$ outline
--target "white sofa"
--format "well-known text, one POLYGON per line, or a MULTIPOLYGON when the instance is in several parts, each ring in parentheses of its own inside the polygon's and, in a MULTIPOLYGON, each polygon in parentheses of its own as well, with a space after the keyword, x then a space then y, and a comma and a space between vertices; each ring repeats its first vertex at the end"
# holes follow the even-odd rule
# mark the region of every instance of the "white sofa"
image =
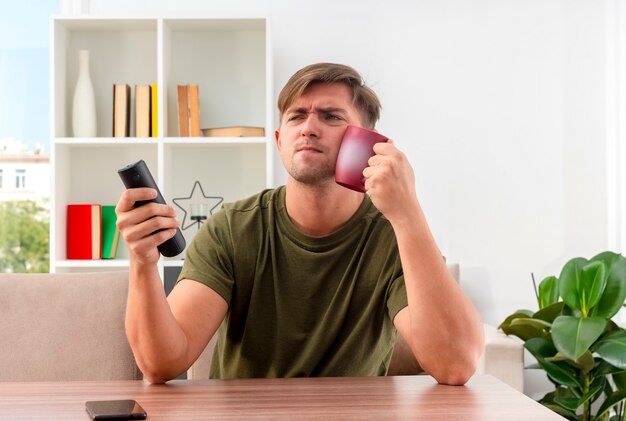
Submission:
MULTIPOLYGON (((116 272, 49 274, 0 274, 0 305, 3 315, 0 319, 0 381, 87 380, 140 379, 141 374, 136 365, 124 331, 124 318, 128 284, 128 272, 116 272)), ((485 325, 485 348, 480 360, 478 372, 492 375, 518 390, 523 392, 523 347, 521 341, 507 336, 492 326, 485 325)), ((404 340, 399 336, 392 359, 389 375, 418 374, 422 372, 404 340)), ((208 378, 211 357, 215 342, 215 337, 187 373, 189 379, 203 379, 208 378)), ((452 275, 459 280, 459 265, 449 265, 452 275)))

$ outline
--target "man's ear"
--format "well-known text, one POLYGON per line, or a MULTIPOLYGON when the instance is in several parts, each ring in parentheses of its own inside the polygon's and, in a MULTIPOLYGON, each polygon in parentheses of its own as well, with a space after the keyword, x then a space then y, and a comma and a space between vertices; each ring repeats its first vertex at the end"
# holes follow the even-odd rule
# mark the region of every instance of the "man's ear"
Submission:
POLYGON ((278 151, 282 150, 281 149, 280 134, 280 132, 277 128, 274 132, 276 146, 277 146, 278 151))

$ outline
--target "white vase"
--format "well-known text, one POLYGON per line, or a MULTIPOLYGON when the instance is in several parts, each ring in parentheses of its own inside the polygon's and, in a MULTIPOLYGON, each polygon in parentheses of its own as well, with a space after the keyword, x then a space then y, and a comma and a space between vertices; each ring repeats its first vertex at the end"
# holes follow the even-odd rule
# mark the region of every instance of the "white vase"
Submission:
POLYGON ((94 91, 89 72, 89 50, 80 50, 78 56, 79 69, 77 83, 74 91, 72 119, 73 131, 74 137, 95 137, 97 132, 96 108, 94 91))

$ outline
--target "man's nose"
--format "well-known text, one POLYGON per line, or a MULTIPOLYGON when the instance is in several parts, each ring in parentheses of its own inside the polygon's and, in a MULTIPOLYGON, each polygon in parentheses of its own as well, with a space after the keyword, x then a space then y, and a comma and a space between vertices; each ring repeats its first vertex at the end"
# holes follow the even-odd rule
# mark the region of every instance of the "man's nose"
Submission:
POLYGON ((318 137, 319 133, 319 125, 317 113, 309 113, 306 118, 301 127, 301 135, 304 137, 318 137))

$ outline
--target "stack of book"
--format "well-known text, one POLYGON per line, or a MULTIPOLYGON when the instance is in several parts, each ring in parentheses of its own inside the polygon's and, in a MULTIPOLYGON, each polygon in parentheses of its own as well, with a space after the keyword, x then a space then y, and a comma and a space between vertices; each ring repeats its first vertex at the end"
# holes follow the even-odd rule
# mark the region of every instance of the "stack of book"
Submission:
MULTIPOLYGON (((158 105, 157 84, 150 85, 135 85, 135 137, 158 137, 158 105)), ((112 133, 113 137, 129 137, 131 132, 131 87, 127 84, 113 84, 113 114, 112 133)))
POLYGON ((115 205, 89 204, 68 204, 67 209, 67 259, 74 260, 90 260, 111 259, 115 258, 119 241, 119 232, 116 225, 115 205))

